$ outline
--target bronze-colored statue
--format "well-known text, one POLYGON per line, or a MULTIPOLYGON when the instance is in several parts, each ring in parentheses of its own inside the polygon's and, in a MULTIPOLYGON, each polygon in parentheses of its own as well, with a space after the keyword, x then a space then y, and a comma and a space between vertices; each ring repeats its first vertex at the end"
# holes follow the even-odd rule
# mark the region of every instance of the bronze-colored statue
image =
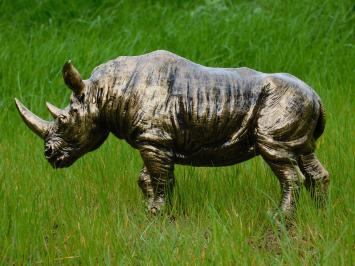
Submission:
POLYGON ((300 188, 304 183, 317 202, 322 203, 327 199, 328 175, 314 153, 316 139, 324 132, 325 118, 321 101, 315 92, 306 84, 292 75, 283 73, 267 74, 247 68, 213 68, 200 65, 166 51, 156 51, 142 56, 123 56, 96 67, 88 80, 82 80, 79 73, 69 61, 63 68, 63 77, 66 84, 73 92, 68 106, 62 110, 48 103, 48 108, 55 120, 50 122, 43 120, 32 113, 16 99, 16 105, 25 123, 38 135, 45 140, 45 158, 56 168, 67 167, 84 154, 99 147, 111 132, 119 138, 124 139, 133 147, 139 150, 144 162, 138 182, 147 200, 149 212, 156 213, 164 204, 168 192, 174 185, 174 164, 181 164, 199 166, 222 166, 235 164, 249 159, 260 154, 279 179, 282 191, 280 210, 288 217, 292 217, 300 188))

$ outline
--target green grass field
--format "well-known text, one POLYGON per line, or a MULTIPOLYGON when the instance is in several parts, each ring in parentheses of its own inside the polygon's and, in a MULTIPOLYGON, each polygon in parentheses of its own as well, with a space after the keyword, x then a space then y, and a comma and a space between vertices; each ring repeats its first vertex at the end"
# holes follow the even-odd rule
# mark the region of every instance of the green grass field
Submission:
POLYGON ((80 265, 210 265, 355 265, 354 104, 355 65, 354 42, 354 6, 351 0, 253 1, 198 1, 194 3, 166 1, 49 1, 1 0, 0 5, 0 243, 0 265, 59 264, 80 265), (65 87, 61 77, 61 68, 66 60, 71 59, 86 79, 96 65, 119 56, 141 54, 157 49, 165 49, 205 65, 227 67, 247 66, 265 72, 288 72, 300 78, 312 86, 322 98, 327 111, 327 123, 325 133, 319 141, 317 155, 331 174, 330 201, 326 210, 318 211, 304 189, 301 194, 296 228, 293 236, 282 235, 277 248, 268 248, 265 234, 272 225, 270 212, 277 207, 280 195, 278 180, 260 157, 235 166, 219 168, 198 168, 177 166, 175 172, 177 183, 171 212, 155 218, 147 216, 141 193, 136 182, 142 163, 138 153, 125 143, 111 136, 98 151, 86 155, 70 168, 62 170, 53 170, 43 156, 43 141, 30 132, 21 120, 15 108, 13 97, 19 98, 36 113, 45 118, 51 118, 45 107, 45 100, 64 108, 69 102, 70 91, 65 87))

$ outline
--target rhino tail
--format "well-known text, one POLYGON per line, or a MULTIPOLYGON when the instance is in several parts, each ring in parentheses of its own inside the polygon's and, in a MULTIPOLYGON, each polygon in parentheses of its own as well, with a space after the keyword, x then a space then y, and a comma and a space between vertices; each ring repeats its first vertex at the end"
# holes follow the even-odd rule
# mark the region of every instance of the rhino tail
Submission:
POLYGON ((316 126, 313 134, 315 139, 317 139, 323 134, 325 127, 326 122, 325 111, 323 106, 321 102, 319 102, 320 106, 319 116, 318 119, 317 124, 316 126))

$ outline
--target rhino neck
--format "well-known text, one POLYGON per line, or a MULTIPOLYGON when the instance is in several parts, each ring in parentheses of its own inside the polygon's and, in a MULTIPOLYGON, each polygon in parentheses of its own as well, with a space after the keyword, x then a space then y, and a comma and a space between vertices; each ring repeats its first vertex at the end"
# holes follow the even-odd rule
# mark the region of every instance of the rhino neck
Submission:
POLYGON ((131 95, 134 88, 135 87, 130 84, 123 85, 119 83, 114 79, 99 86, 94 86, 97 88, 93 92, 92 98, 96 103, 99 110, 100 116, 100 120, 105 128, 116 136, 121 139, 125 139, 131 144, 130 140, 130 136, 132 128, 131 123, 131 118, 135 108, 132 107, 132 99, 131 95))

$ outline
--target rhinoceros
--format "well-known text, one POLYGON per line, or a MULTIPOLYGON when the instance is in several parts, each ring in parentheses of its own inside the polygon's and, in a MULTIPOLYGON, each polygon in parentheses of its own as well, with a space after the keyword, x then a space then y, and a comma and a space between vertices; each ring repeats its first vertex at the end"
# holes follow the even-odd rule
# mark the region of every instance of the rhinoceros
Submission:
POLYGON ((329 175, 315 155, 315 141, 323 133, 325 125, 324 109, 320 99, 314 90, 298 78, 286 73, 267 74, 244 67, 238 68, 218 68, 208 67, 195 63, 168 51, 155 51, 147 54, 136 56, 121 56, 95 68, 89 79, 83 80, 78 71, 69 60, 63 67, 63 79, 72 92, 69 105, 62 110, 47 102, 47 106, 55 121, 45 121, 29 111, 19 100, 15 99, 18 110, 27 126, 45 141, 44 155, 54 168, 68 167, 84 154, 98 148, 111 133, 121 139, 125 139, 132 147, 139 150, 144 164, 139 176, 138 183, 146 199, 149 212, 153 214, 157 213, 167 201, 174 184, 174 164, 198 166, 224 166, 236 164, 260 155, 270 167, 279 180, 282 192, 280 211, 288 217, 293 217, 300 187, 304 184, 315 200, 321 204, 326 201, 329 175))

